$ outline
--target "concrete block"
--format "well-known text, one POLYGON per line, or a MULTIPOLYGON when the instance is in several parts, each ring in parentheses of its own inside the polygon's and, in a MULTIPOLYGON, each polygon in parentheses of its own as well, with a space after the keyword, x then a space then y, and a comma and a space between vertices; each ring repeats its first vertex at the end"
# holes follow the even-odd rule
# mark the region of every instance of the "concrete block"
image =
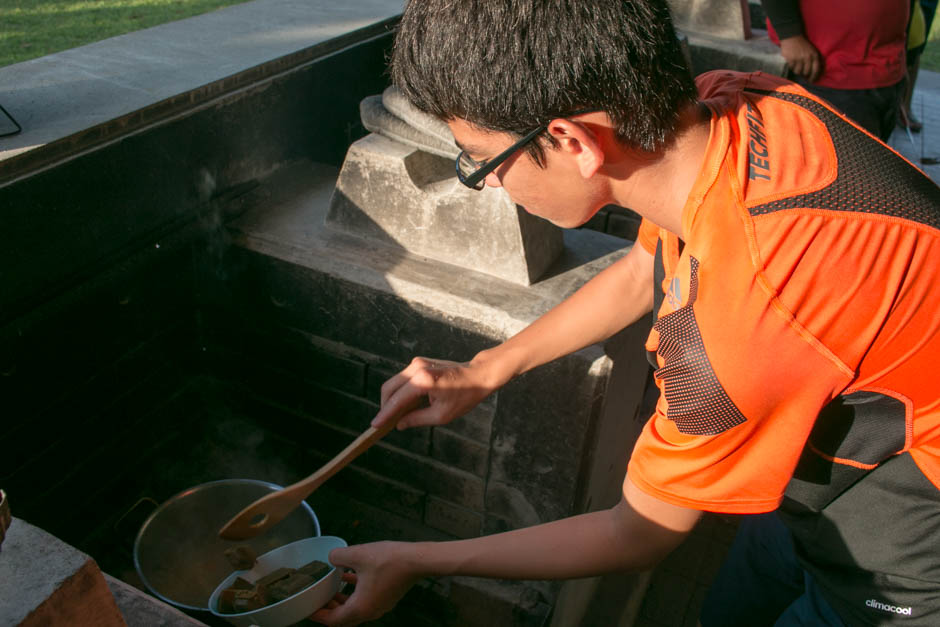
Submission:
POLYGON ((207 334, 213 335, 215 340, 239 350, 253 361, 269 365, 279 370, 290 372, 297 377, 316 382, 319 386, 362 397, 365 387, 366 364, 362 361, 337 352, 330 344, 321 342, 314 336, 286 326, 264 331, 259 325, 247 329, 241 326, 227 329, 208 329, 207 334))
POLYGON ((429 494, 443 497, 456 504, 477 511, 483 511, 484 482, 482 478, 424 457, 410 454, 404 451, 387 446, 381 442, 363 454, 361 464, 371 470, 384 476, 428 492, 429 494))
POLYGON ((750 10, 746 0, 669 0, 675 26, 681 30, 707 34, 718 37, 739 40, 747 40, 751 35, 750 10))
POLYGON ((375 354, 391 362, 406 363, 417 355, 465 360, 518 331, 576 289, 597 272, 625 254, 628 248, 622 239, 581 229, 564 231, 565 249, 549 276, 530 286, 517 285, 474 270, 457 271, 455 266, 411 254, 394 244, 386 245, 323 227, 336 177, 335 170, 319 165, 299 164, 272 177, 269 200, 246 211, 231 224, 234 244, 228 258, 233 276, 227 286, 236 304, 228 307, 272 324, 285 324, 375 354))
MULTIPOLYGON (((562 516, 553 517, 542 512, 541 508, 521 486, 505 481, 490 479, 486 485, 486 513, 485 530, 487 534, 494 533, 532 526, 558 519, 562 516)), ((558 504, 553 501, 547 505, 559 509, 558 504)))
POLYGON ((450 598, 459 611, 455 624, 477 627, 496 625, 503 627, 540 627, 547 624, 551 613, 551 606, 546 597, 551 598, 551 593, 546 594, 538 589, 534 582, 500 582, 477 578, 456 577, 451 579, 450 590, 450 598))
POLYGON ((645 621, 637 619, 650 579, 650 571, 638 573, 614 573, 599 577, 577 579, 564 582, 557 600, 550 627, 566 627, 586 625, 602 625, 606 627, 625 627, 661 625, 658 621, 645 621))
POLYGON ((354 465, 350 465, 331 480, 336 486, 357 499, 374 506, 410 519, 419 521, 424 517, 425 503, 425 492, 354 465))
POLYGON ((353 494, 349 494, 347 490, 341 489, 331 479, 307 499, 319 517, 324 534, 336 535, 345 539, 350 545, 381 540, 424 541, 444 541, 454 539, 450 535, 427 526, 424 522, 400 515, 359 499, 353 494))
MULTIPOLYGON (((611 363, 597 347, 592 347, 532 370, 508 383, 500 391, 494 428, 487 495, 487 513, 513 521, 520 527, 553 520, 579 513, 578 491, 583 488, 579 474, 594 445, 595 430, 611 363)), ((620 434, 610 432, 609 438, 619 438, 620 434)))
POLYGON ((13 518, 0 554, 0 622, 2 626, 38 627, 49 625, 68 625, 72 627, 106 627, 126 625, 103 576, 95 561, 88 556, 48 533, 18 518, 13 518))
POLYGON ((204 627, 206 624, 187 615, 166 603, 124 582, 105 574, 104 578, 111 592, 124 619, 130 627, 204 627))
POLYGON ((389 379, 400 371, 404 366, 396 370, 374 365, 369 365, 367 372, 366 385, 366 399, 379 405, 381 401, 381 386, 389 379))
POLYGON ((778 47, 771 42, 765 31, 755 31, 754 36, 747 40, 736 40, 707 34, 688 32, 688 42, 691 53, 693 74, 697 75, 712 70, 725 69, 746 72, 761 71, 776 75, 784 75, 785 63, 778 47))
POLYGON ((448 424, 446 428, 450 431, 484 444, 489 445, 496 408, 496 400, 498 392, 483 401, 460 418, 448 424))
POLYGON ((561 229, 526 212, 511 201, 503 189, 487 188, 479 192, 465 188, 455 177, 453 161, 425 152, 376 134, 372 134, 352 144, 349 149, 332 197, 326 223, 332 229, 395 246, 414 254, 497 277, 516 284, 529 285, 538 280, 564 249, 561 229))
POLYGON ((431 456, 439 461, 467 471, 481 477, 486 477, 489 455, 489 448, 488 443, 482 443, 460 435, 450 430, 446 426, 433 429, 431 440, 431 456))
POLYGON ((480 536, 482 528, 483 518, 481 514, 453 504, 445 500, 435 497, 428 497, 425 518, 425 523, 431 527, 460 538, 468 538, 480 536))

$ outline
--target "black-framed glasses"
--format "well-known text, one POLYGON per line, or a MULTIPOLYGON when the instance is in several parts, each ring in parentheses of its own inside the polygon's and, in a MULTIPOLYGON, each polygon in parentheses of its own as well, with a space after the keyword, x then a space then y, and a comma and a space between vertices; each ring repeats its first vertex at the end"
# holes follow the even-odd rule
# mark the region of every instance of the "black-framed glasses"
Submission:
MULTIPOLYGON (((525 135, 497 156, 482 163, 474 160, 462 149, 456 160, 456 172, 459 181, 466 186, 478 191, 484 189, 486 176, 494 170, 516 152, 547 130, 549 124, 545 124, 534 129, 525 135)), ((584 109, 572 112, 564 116, 555 116, 555 118, 572 116, 595 111, 600 109, 584 109)))

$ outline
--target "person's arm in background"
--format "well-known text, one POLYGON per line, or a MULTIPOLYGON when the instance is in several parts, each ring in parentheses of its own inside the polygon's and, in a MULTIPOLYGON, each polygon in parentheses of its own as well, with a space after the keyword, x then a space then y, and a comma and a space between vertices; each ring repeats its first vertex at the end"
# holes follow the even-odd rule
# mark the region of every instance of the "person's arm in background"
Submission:
POLYGON ((346 578, 356 584, 354 594, 331 603, 311 617, 331 627, 348 626, 375 619, 389 611, 418 579, 429 576, 478 576, 505 579, 567 579, 598 575, 610 572, 648 570, 679 545, 698 520, 702 512, 665 503, 641 491, 628 480, 624 483, 624 496, 618 505, 608 510, 589 513, 531 527, 483 537, 449 542, 380 542, 332 550, 328 559, 334 565, 353 569, 356 575, 346 578))
POLYGON ((653 257, 638 242, 624 257, 602 271, 569 297, 514 336, 496 347, 480 352, 471 361, 464 363, 418 357, 405 369, 387 381, 382 388, 380 410, 371 423, 376 426, 399 417, 398 428, 444 424, 465 413, 516 375, 607 338, 647 314, 652 308, 653 257))
POLYGON ((816 48, 805 36, 802 17, 799 6, 799 0, 761 0, 761 5, 780 41, 781 53, 791 71, 809 82, 814 82, 821 75, 823 68, 821 56, 816 48))

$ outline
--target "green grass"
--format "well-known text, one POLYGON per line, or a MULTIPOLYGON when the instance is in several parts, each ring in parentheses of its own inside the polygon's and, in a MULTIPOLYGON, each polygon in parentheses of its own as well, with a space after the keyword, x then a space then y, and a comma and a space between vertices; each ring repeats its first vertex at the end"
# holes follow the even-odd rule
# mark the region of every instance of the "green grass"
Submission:
POLYGON ((0 2, 0 67, 90 43, 118 35, 193 16, 245 1, 238 0, 5 0, 0 2))

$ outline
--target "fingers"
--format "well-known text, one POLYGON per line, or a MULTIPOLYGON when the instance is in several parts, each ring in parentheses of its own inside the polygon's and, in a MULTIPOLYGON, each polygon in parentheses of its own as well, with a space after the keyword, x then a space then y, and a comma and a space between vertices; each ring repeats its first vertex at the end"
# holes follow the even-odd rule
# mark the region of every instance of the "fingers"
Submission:
POLYGON ((814 82, 822 75, 823 67, 821 56, 814 49, 814 53, 811 58, 809 64, 809 81, 814 82))
POLYGON ((472 408, 496 388, 489 385, 485 376, 486 371, 466 363, 417 357, 402 371, 388 380, 382 387, 380 409, 370 424, 376 429, 394 420, 399 429, 421 426, 435 426, 445 424, 472 408))
POLYGON ((313 620, 329 627, 350 627, 361 624, 366 619, 354 602, 349 602, 352 597, 348 597, 340 601, 335 598, 326 605, 313 613, 310 617, 313 620))
POLYGON ((442 407, 440 405, 425 407, 409 412, 399 420, 397 427, 400 430, 408 428, 424 426, 434 426, 442 423, 442 407))
POLYGON ((813 44, 803 36, 799 35, 780 40, 781 52, 788 66, 793 73, 804 78, 809 82, 813 82, 818 79, 824 69, 821 56, 813 44))
POLYGON ((403 385, 409 380, 410 376, 409 370, 411 367, 409 367, 390 378, 381 386, 380 395, 380 403, 383 407, 392 395, 403 385))
MULTIPOLYGON (((357 550, 355 546, 338 547, 331 550, 328 555, 328 560, 334 567, 341 568, 355 568, 354 562, 357 550)), ((347 573, 342 574, 344 580, 347 573)))
MULTIPOLYGON (((354 612, 351 612, 351 608, 343 608, 349 600, 350 596, 339 591, 328 603, 312 614, 310 618, 315 621, 330 627, 339 627, 358 624, 355 619, 354 612)), ((331 550, 328 560, 336 566, 341 567, 339 562, 345 562, 355 558, 355 550, 350 550, 347 546, 331 550)), ((341 575, 342 582, 355 584, 359 581, 355 572, 345 571, 341 575)))
MULTIPOLYGON (((380 393, 381 405, 380 410, 373 419, 371 423, 372 427, 378 427, 392 420, 406 417, 410 411, 423 405, 427 406, 427 395, 433 388, 440 374, 442 365, 436 361, 421 357, 415 357, 407 367, 384 383, 380 393)), ((421 422, 417 423, 411 419, 398 428, 428 423, 421 422)))
POLYGON ((354 608, 345 606, 351 597, 341 593, 337 593, 330 601, 311 615, 310 619, 330 627, 341 627, 347 625, 356 625, 360 621, 356 621, 354 608))
POLYGON ((817 80, 822 72, 822 63, 821 58, 816 49, 810 46, 803 50, 802 56, 795 62, 797 65, 796 73, 803 77, 809 82, 813 82, 817 80))
POLYGON ((380 410, 373 419, 371 424, 374 428, 380 426, 391 420, 397 420, 413 409, 420 406, 422 402, 426 397, 429 389, 433 383, 433 379, 428 373, 418 372, 396 388, 383 402, 380 410))
POLYGON ((807 80, 811 80, 813 70, 811 60, 805 57, 800 57, 793 60, 790 64, 794 73, 807 80))
POLYGON ((808 73, 802 59, 798 59, 791 62, 792 71, 799 77, 807 78, 808 73))

